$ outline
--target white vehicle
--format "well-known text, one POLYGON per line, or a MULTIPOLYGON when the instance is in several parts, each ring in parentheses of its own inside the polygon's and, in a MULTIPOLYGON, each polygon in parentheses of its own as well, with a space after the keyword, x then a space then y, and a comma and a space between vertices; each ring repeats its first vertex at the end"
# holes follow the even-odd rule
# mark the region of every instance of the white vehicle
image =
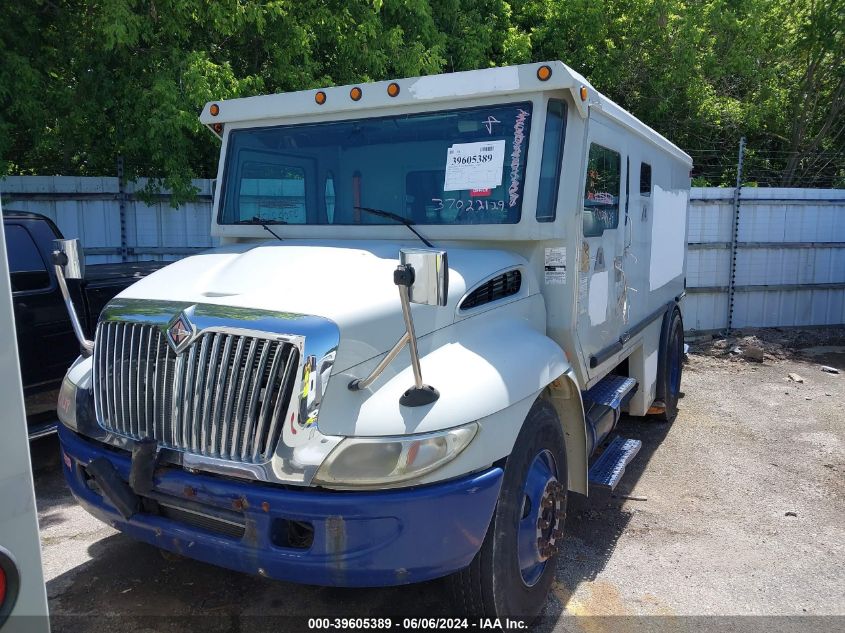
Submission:
POLYGON ((39 535, 20 367, 14 324, 15 324, 5 236, 0 230, 0 320, 9 325, 0 332, 0 364, 5 369, 0 386, 0 400, 4 408, 0 429, 2 436, 0 443, 0 560, 0 631, 24 631, 28 633, 49 633, 49 626, 46 591, 43 575, 39 535))
POLYGON ((142 541, 232 569, 311 584, 365 586, 403 584, 452 575, 460 608, 473 615, 532 618, 544 604, 560 546, 568 491, 586 495, 590 484, 614 487, 640 442, 618 438, 606 444, 622 411, 674 418, 679 392, 683 338, 680 304, 684 295, 686 218, 691 161, 688 155, 593 89, 586 80, 559 61, 208 103, 200 119, 223 140, 211 230, 223 246, 169 265, 121 292, 101 314, 93 351, 71 367, 63 386, 60 433, 68 482, 86 509, 142 541))

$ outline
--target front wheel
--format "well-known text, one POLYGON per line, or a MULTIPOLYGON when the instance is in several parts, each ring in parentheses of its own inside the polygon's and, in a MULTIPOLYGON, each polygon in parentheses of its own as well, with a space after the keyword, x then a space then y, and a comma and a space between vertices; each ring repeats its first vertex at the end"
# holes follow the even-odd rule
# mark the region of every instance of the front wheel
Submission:
POLYGON ((553 580, 564 527, 567 497, 567 468, 563 434, 560 422, 552 405, 543 400, 537 400, 529 412, 506 464, 499 499, 480 551, 468 567, 450 578, 456 607, 467 616, 494 618, 517 618, 530 621, 538 615, 544 604, 553 580))

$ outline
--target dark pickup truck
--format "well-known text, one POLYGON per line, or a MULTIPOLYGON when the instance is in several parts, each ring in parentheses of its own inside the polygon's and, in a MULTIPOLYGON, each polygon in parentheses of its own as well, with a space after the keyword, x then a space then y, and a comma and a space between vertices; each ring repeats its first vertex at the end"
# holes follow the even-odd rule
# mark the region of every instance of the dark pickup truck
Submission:
MULTIPOLYGON (((57 394, 65 372, 80 352, 52 265, 53 240, 62 238, 62 234, 52 220, 36 213, 3 210, 3 219, 15 315, 15 321, 30 440, 55 431, 57 394)), ((165 262, 145 262, 91 265, 85 266, 85 280, 68 280, 68 285, 87 337, 91 338, 101 309, 116 294, 139 279, 164 266, 165 262)))

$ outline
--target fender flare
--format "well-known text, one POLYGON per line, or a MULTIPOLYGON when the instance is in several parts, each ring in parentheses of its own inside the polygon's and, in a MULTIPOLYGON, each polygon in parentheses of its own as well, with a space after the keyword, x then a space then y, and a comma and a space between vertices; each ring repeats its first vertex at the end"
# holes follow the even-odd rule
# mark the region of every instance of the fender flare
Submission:
POLYGON ((568 476, 568 487, 570 491, 577 492, 587 496, 589 487, 588 477, 589 461, 587 432, 582 397, 574 371, 570 368, 548 385, 541 396, 552 404, 556 411, 564 431, 568 476))

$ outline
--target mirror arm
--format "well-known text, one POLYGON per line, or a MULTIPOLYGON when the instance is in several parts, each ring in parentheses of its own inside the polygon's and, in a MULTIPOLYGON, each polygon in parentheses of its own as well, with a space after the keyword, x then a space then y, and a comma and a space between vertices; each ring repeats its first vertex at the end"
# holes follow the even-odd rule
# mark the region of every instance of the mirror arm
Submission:
POLYGON ((60 251, 54 251, 53 255, 54 267, 55 272, 60 289, 71 323, 73 331, 80 345, 81 355, 87 358, 93 355, 94 342, 86 339, 74 304, 70 295, 66 280, 64 274, 64 265, 68 263, 68 258, 66 254, 60 251))
POLYGON ((415 384, 415 389, 423 388, 419 356, 414 328, 413 321, 410 309, 410 303, 408 286, 403 285, 399 285, 400 300, 406 329, 405 337, 408 339, 409 349, 415 384))
POLYGON ((363 379, 354 379, 349 383, 348 388, 353 391, 362 390, 368 388, 394 359, 409 341, 409 336, 406 331, 405 333, 370 374, 370 375, 363 379))
POLYGON ((439 397, 439 392, 434 388, 422 382, 420 362, 410 305, 410 298, 409 289, 415 281, 415 274, 414 267, 409 264, 399 264, 394 273, 394 282, 398 288, 406 331, 400 339, 367 378, 362 380, 356 379, 349 383, 348 388, 353 391, 364 389, 372 383, 408 343, 414 377, 414 386, 406 390, 400 398, 400 404, 405 406, 414 407, 434 403, 439 397))

